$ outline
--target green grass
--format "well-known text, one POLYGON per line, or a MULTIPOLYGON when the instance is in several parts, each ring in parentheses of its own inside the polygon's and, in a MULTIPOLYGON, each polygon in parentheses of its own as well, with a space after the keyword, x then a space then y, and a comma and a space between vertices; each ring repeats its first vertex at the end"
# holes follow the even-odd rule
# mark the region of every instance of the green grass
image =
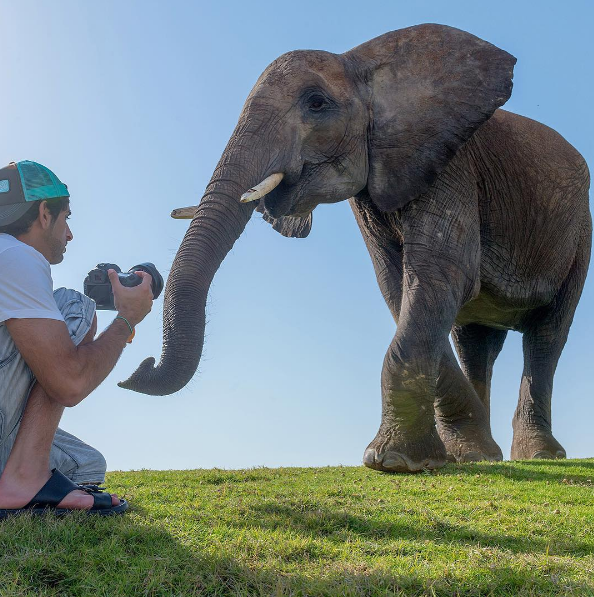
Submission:
POLYGON ((385 475, 361 467, 351 468, 216 470, 109 473, 108 485, 131 501, 131 511, 123 517, 108 519, 86 518, 78 514, 63 519, 18 517, 0 523, 0 596, 63 596, 270 595, 594 595, 594 460, 572 460, 463 465, 449 465, 435 474, 385 475))

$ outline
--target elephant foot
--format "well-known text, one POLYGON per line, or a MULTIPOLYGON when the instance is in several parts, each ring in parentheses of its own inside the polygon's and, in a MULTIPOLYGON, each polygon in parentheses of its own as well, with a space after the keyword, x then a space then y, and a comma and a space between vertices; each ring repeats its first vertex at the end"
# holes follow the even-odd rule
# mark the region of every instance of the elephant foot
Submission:
POLYGON ((363 458, 363 464, 368 467, 379 471, 408 473, 409 472, 418 472, 425 469, 436 469, 446 465, 446 450, 435 428, 424 436, 413 438, 407 438, 406 433, 395 431, 386 431, 381 428, 375 438, 366 449, 363 458))
POLYGON ((562 459, 566 458, 566 451, 561 445, 553 436, 551 432, 532 426, 515 427, 511 451, 511 460, 517 460, 540 459, 562 459))
POLYGON ((461 419, 454 421, 437 418, 437 431, 446 448, 448 461, 455 462, 500 461, 504 458, 501 449, 494 440, 488 427, 470 419, 461 419))

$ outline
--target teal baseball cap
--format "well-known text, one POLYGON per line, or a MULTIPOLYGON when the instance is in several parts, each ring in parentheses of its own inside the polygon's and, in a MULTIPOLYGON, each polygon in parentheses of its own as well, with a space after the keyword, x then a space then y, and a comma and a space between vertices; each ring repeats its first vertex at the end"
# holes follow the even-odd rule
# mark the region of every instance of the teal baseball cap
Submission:
POLYGON ((31 207, 33 201, 58 199, 70 196, 67 188, 50 169, 36 162, 30 161, 12 162, 7 166, 0 169, 0 226, 10 225, 20 219, 31 207))

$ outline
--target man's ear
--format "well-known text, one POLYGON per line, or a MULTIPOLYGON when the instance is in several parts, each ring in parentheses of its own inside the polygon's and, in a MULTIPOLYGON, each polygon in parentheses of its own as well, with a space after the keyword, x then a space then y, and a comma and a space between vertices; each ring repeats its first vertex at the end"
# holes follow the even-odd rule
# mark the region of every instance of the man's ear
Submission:
POLYGON ((390 32, 349 51, 345 56, 355 61, 368 86, 371 112, 370 119, 368 191, 371 198, 382 211, 395 211, 427 190, 459 149, 511 94, 513 69, 516 59, 506 52, 466 32, 443 25, 426 24, 390 32))
POLYGON ((264 220, 271 224, 274 230, 286 237, 293 238, 304 238, 308 236, 310 232, 312 223, 312 213, 304 217, 299 217, 283 216, 279 218, 274 218, 268 214, 264 206, 264 202, 260 200, 256 210, 261 213, 264 220))
POLYGON ((40 202, 39 208, 39 212, 38 219, 43 230, 49 229, 53 221, 51 213, 48 206, 48 202, 44 200, 40 202))

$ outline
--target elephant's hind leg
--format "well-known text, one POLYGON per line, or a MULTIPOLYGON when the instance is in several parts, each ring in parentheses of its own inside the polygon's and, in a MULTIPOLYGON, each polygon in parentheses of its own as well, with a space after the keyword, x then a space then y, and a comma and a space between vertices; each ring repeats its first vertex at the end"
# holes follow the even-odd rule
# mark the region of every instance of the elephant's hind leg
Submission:
POLYGON ((495 461, 500 461, 503 457, 501 450, 492 437, 488 412, 477 393, 458 365, 451 348, 444 354, 441 363, 436 392, 435 415, 438 432, 447 450, 449 460, 461 462, 482 461, 486 460, 495 461))
POLYGON ((511 460, 541 458, 551 459, 567 457, 565 450, 552 434, 551 402, 554 372, 569 330, 569 322, 564 326, 559 326, 546 316, 545 321, 541 321, 524 334, 523 340, 524 358, 524 367, 518 404, 513 421, 513 439, 511 451, 511 460))
POLYGON ((513 421, 513 439, 511 453, 511 459, 556 458, 565 458, 566 454, 565 450, 552 434, 551 403, 554 373, 568 334, 584 283, 589 260, 590 244, 588 229, 569 274, 555 300, 546 310, 537 312, 523 337, 524 359, 524 369, 521 383, 519 400, 513 421))
POLYGON ((452 330, 452 337, 459 356, 462 369, 466 377, 472 385, 484 406, 489 416, 490 413, 490 396, 491 382, 494 363, 502 348, 507 334, 507 330, 501 330, 477 324, 468 324, 463 326, 454 326, 452 330))

